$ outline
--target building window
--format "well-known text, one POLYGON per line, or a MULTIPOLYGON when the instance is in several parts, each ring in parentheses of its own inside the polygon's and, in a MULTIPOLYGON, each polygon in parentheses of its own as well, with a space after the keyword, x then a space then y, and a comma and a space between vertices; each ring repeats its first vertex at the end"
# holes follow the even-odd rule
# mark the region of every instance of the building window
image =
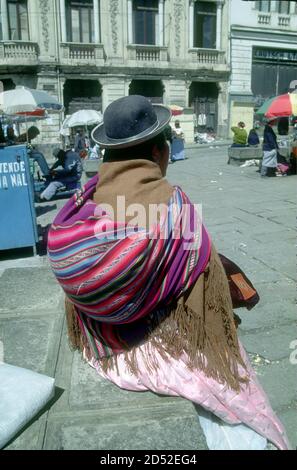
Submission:
POLYGON ((94 32, 93 19, 94 15, 93 8, 93 2, 89 0, 82 0, 78 1, 68 0, 66 4, 67 37, 67 41, 71 42, 84 43, 94 43, 94 32))
POLYGON ((194 47, 216 49, 216 3, 210 2, 205 2, 199 1, 195 2, 194 13, 194 47))
POLYGON ((283 14, 290 14, 290 1, 278 1, 278 6, 277 4, 278 9, 278 13, 283 14))
POLYGON ((156 45, 156 36, 158 16, 158 0, 133 0, 133 26, 134 24, 133 33, 134 33, 133 42, 136 44, 141 44, 156 45))
POLYGON ((269 0, 259 0, 261 1, 256 1, 256 9, 262 12, 266 12, 267 13, 271 11, 271 1, 269 0))
POLYGON ((8 0, 7 4, 8 12, 9 36, 10 40, 20 40, 29 41, 29 30, 28 19, 27 4, 27 0, 8 0))

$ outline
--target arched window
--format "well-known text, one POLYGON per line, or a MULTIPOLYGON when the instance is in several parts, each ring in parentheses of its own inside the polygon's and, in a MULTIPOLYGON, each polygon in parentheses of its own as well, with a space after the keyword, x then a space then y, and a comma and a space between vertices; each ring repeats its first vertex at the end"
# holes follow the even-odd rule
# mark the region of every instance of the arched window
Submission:
POLYGON ((27 0, 8 0, 7 4, 8 12, 9 40, 18 40, 29 41, 29 30, 28 19, 27 4, 27 0))

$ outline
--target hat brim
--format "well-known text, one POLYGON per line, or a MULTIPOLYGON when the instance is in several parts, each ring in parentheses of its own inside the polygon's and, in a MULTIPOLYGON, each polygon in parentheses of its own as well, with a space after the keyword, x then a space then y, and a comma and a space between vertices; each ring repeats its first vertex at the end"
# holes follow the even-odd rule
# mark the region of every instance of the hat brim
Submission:
POLYGON ((151 139, 157 135, 162 132, 169 123, 171 118, 171 113, 170 109, 163 105, 159 104, 153 104, 153 106, 157 116, 157 125, 152 129, 148 130, 129 138, 123 139, 110 139, 106 134, 105 129, 104 122, 100 124, 95 128, 93 130, 91 134, 92 139, 97 143, 100 147, 110 149, 117 149, 126 148, 138 145, 151 139))

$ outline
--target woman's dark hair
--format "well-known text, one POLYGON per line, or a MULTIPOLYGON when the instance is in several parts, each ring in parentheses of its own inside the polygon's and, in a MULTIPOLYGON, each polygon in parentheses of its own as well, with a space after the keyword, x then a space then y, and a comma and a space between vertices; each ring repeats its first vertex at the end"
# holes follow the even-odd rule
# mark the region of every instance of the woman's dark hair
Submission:
POLYGON ((4 143, 6 142, 3 129, 2 130, 2 125, 0 122, 0 143, 4 143))
POLYGON ((153 147, 156 146, 160 151, 163 150, 166 144, 166 137, 164 132, 161 133, 149 140, 141 144, 134 146, 126 148, 114 150, 115 149, 106 149, 104 155, 103 162, 111 162, 128 160, 139 159, 144 159, 148 160, 153 161, 152 155, 153 147))
POLYGON ((9 138, 7 139, 16 138, 14 130, 15 129, 11 126, 10 125, 7 129, 7 138, 9 138))
POLYGON ((278 130, 278 134, 281 135, 288 135, 289 131, 289 118, 287 117, 281 117, 278 122, 277 128, 278 130))

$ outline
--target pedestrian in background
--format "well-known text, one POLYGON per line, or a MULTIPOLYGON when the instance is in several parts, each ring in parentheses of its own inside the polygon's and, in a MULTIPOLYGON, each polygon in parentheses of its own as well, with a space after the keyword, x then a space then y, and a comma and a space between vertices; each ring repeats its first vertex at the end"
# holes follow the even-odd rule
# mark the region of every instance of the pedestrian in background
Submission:
POLYGON ((171 161, 173 162, 185 159, 184 142, 185 144, 184 133, 180 125, 180 124, 179 120, 176 120, 173 128, 172 129, 172 135, 171 156, 171 161))
POLYGON ((270 177, 276 175, 277 163, 277 154, 278 148, 277 138, 275 133, 273 129, 274 121, 271 121, 266 123, 264 130, 263 147, 263 157, 261 171, 261 177, 270 177))
POLYGON ((81 152, 85 150, 86 146, 85 137, 84 139, 83 131, 80 129, 76 131, 74 148, 75 152, 79 154, 79 156, 81 152))

